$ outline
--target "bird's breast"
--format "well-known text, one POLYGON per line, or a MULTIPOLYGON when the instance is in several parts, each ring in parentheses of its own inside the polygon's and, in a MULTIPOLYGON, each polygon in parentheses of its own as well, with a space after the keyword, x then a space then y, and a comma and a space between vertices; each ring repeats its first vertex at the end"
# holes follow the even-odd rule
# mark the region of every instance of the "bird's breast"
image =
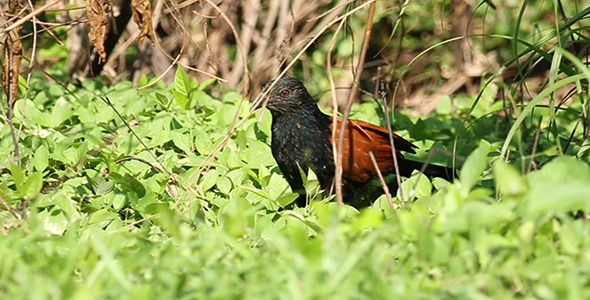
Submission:
POLYGON ((298 118, 296 119, 281 119, 273 120, 272 131, 272 141, 271 146, 272 152, 281 170, 287 177, 292 176, 298 176, 299 172, 299 167, 306 171, 311 168, 316 174, 321 181, 328 182, 333 175, 334 169, 332 151, 329 128, 325 125, 319 124, 304 118, 298 118))

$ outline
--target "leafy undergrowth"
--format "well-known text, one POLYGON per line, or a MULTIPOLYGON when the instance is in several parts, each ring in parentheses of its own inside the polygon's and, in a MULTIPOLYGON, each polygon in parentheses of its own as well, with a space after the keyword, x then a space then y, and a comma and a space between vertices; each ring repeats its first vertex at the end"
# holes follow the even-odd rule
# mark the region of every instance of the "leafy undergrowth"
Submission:
MULTIPOLYGON (((396 131, 423 148, 456 149, 462 167, 459 180, 451 184, 417 174, 403 184, 408 203, 397 210, 390 209, 385 197, 361 212, 326 201, 314 201, 307 208, 279 209, 294 199, 270 152, 270 115, 266 112, 258 123, 258 113, 243 122, 206 169, 200 168, 227 134, 237 115, 243 118, 250 108, 236 92, 224 92, 218 100, 209 95, 210 82, 198 83, 179 71, 172 87, 159 86, 139 91, 126 81, 108 89, 97 81, 84 81, 81 87, 68 86, 73 95, 56 85, 36 80, 28 90, 30 100, 16 102, 15 124, 23 127, 19 144, 20 166, 8 158, 14 156, 10 128, 2 122, 0 159, 7 162, 0 174, 0 195, 2 199, 0 251, 0 299, 62 299, 69 298, 156 299, 175 298, 198 299, 365 299, 502 298, 581 299, 590 298, 590 229, 587 219, 573 217, 573 212, 590 210, 590 166, 571 156, 552 157, 550 146, 538 158, 549 163, 526 175, 500 158, 504 135, 496 126, 504 117, 482 114, 467 124, 442 107, 436 116, 415 120, 395 114, 396 131), (107 95, 115 109, 99 98, 107 95)), ((378 123, 381 118, 374 104, 356 105, 352 117, 378 123)), ((432 157, 435 162, 449 164, 450 159, 441 152, 432 157)), ((416 155, 425 160, 425 151, 416 155)))

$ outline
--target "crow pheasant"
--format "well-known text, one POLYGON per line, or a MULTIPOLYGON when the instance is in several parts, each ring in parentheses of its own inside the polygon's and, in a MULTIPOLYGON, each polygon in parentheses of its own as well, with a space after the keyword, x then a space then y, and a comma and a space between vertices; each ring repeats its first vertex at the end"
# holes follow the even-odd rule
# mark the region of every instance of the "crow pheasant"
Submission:
MULTIPOLYGON (((273 116, 271 150, 278 165, 293 191, 302 194, 297 200, 297 205, 302 206, 306 205, 305 191, 299 168, 305 171, 312 169, 316 175, 323 191, 332 191, 335 169, 332 148, 332 118, 321 111, 300 80, 292 77, 284 77, 279 79, 268 93, 267 106, 273 116)), ((394 171, 394 164, 388 129, 358 120, 348 120, 344 139, 343 160, 343 194, 345 203, 355 203, 355 199, 360 195, 367 184, 377 173, 368 152, 373 152, 379 169, 383 173, 390 173, 394 171)), ((456 176, 455 169, 405 159, 400 151, 415 153, 415 145, 394 133, 393 135, 400 175, 409 177, 414 170, 422 170, 426 176, 439 177, 452 181, 456 176)), ((339 117, 335 136, 339 136, 341 120, 339 117)), ((264 87, 261 95, 269 90, 272 81, 264 87)))

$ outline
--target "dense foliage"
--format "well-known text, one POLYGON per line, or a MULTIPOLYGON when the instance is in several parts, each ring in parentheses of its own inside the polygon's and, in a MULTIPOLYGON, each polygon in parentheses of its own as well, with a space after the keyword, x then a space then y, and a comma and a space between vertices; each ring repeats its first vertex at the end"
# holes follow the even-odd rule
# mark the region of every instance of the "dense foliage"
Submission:
MULTIPOLYGON (((269 151, 270 116, 254 114, 243 122, 206 168, 202 168, 235 121, 235 116, 245 117, 250 107, 238 93, 226 92, 220 100, 208 95, 208 82, 198 83, 179 70, 174 84, 138 91, 125 81, 109 88, 96 81, 84 81, 82 87, 68 86, 69 91, 36 79, 29 90, 30 100, 16 102, 15 123, 22 126, 20 167, 12 161, 1 174, 0 195, 15 210, 2 210, 0 289, 3 298, 206 298, 384 298, 395 297, 430 298, 534 296, 547 299, 568 297, 583 298, 590 296, 590 263, 587 219, 574 219, 571 212, 590 209, 590 166, 574 157, 561 156, 524 176, 511 165, 497 159, 502 144, 493 127, 495 117, 485 117, 474 126, 462 129, 458 134, 468 140, 465 148, 476 148, 464 161, 459 180, 451 184, 417 175, 405 182, 403 187, 412 194, 411 201, 398 210, 391 210, 383 198, 370 208, 358 212, 350 207, 338 207, 334 202, 316 201, 310 207, 279 211, 279 206, 294 200, 269 151), (482 138, 479 142, 472 141, 474 134, 482 138), (440 191, 431 193, 433 183, 440 191)), ((411 119, 397 115, 396 127, 406 128, 400 133, 427 147, 437 143, 446 148, 453 145, 458 123, 451 115, 440 114, 432 118, 411 119)), ((378 122, 380 114, 373 104, 356 105, 352 116, 378 122)), ((2 160, 10 154, 11 139, 2 138, 2 160)), ((9 126, 1 127, 2 136, 10 136, 9 126)))

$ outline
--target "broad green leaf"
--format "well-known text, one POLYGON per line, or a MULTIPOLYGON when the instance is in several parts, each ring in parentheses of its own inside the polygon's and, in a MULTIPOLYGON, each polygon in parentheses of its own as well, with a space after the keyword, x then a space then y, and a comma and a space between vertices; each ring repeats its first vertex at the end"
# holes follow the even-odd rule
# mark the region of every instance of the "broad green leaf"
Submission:
POLYGON ((41 190, 43 186, 43 177, 42 173, 38 172, 33 172, 27 176, 23 184, 19 186, 17 184, 17 189, 21 197, 30 199, 34 198, 38 195, 41 190))
POLYGON ((52 202, 62 211, 67 218, 71 218, 73 215, 77 213, 77 208, 73 203, 71 199, 69 199, 63 195, 58 195, 58 196, 54 198, 52 202))
POLYGON ((556 189, 555 183, 540 185, 535 185, 525 197, 529 214, 551 213, 580 210, 583 211, 590 211, 590 182, 575 181, 569 182, 559 182, 556 189))
POLYGON ((210 86, 212 84, 216 82, 216 79, 214 78, 210 78, 205 80, 199 85, 198 86, 198 90, 203 90, 210 86))
POLYGON ((111 204, 116 211, 120 211, 127 204, 128 200, 131 202, 137 202, 138 198, 137 194, 134 190, 133 192, 129 192, 125 194, 119 193, 115 193, 111 194, 113 195, 111 199, 111 204))
POLYGON ((188 134, 184 134, 176 131, 172 131, 174 132, 171 132, 172 140, 176 146, 187 154, 191 154, 193 151, 193 147, 191 143, 191 136, 188 134))
POLYGON ((285 193, 287 194, 283 194, 277 198, 276 197, 276 201, 281 207, 285 207, 290 204, 294 202, 300 195, 296 193, 285 193))
POLYGON ((98 176, 92 180, 92 188, 95 194, 98 195, 103 196, 107 194, 113 190, 114 186, 114 181, 111 181, 101 176, 98 176))
MULTIPOLYGON (((210 109, 216 112, 218 111, 222 104, 221 102, 213 98, 207 93, 201 90, 197 90, 192 93, 191 94, 191 100, 192 98, 193 102, 196 102, 199 107, 205 107, 210 109)), ((219 116, 219 114, 215 113, 210 116, 216 123, 219 116)))
POLYGON ((205 131, 199 128, 195 128, 193 132, 195 136, 195 140, 194 141, 196 149, 200 155, 209 155, 211 152, 215 147, 216 146, 212 143, 211 138, 205 131))
POLYGON ((158 92, 155 93, 155 94, 157 102, 164 107, 168 107, 169 103, 170 105, 170 100, 165 94, 158 92))
POLYGON ((515 167, 501 160, 496 160, 493 165, 493 171, 495 180, 497 185, 497 189, 505 196, 515 196, 520 195, 524 193, 528 190, 528 184, 526 180, 519 174, 515 167))
POLYGON ((502 204, 487 204, 477 201, 469 201, 464 204, 454 215, 453 217, 446 220, 441 229, 445 231, 447 230, 465 232, 472 230, 478 230, 479 228, 488 227, 512 220, 514 218, 514 214, 509 206, 502 204))
POLYGON ((22 189, 22 187, 25 181, 25 178, 23 170, 17 165, 15 164, 9 164, 7 168, 11 171, 12 178, 18 190, 22 189))
POLYGON ((351 229, 357 232, 360 232, 378 227, 382 225, 384 221, 382 211, 369 207, 360 211, 360 214, 354 218, 351 224, 351 229))
POLYGON ((174 86, 173 95, 178 105, 184 109, 189 109, 189 94, 191 90, 190 80, 189 80, 188 76, 180 66, 178 66, 175 76, 174 82, 174 86))
POLYGON ((222 218, 223 222, 223 226, 225 231, 233 236, 238 237, 242 236, 247 233, 248 228, 252 228, 249 223, 252 222, 253 213, 252 206, 244 199, 237 197, 231 197, 230 201, 223 207, 220 217, 222 218))
POLYGON ((416 198, 421 198, 426 197, 431 195, 432 191, 432 185, 429 179, 423 174, 419 172, 415 171, 410 178, 405 180, 401 183, 402 188, 397 190, 396 198, 403 199, 406 201, 410 201, 416 198), (402 191, 404 193, 404 197, 402 198, 401 195, 402 191))
POLYGON ((229 195, 230 192, 232 188, 232 183, 230 179, 228 177, 224 176, 219 176, 221 177, 218 177, 216 184, 220 191, 221 192, 227 195, 229 195))
POLYGON ((32 160, 33 165, 38 172, 43 172, 48 166, 48 155, 49 155, 47 147, 44 145, 42 145, 37 148, 33 157, 33 162, 32 160))
POLYGON ((574 180, 578 180, 590 182, 590 165, 583 161, 579 160, 574 157, 564 155, 555 158, 545 165, 539 170, 528 174, 528 177, 532 186, 540 185, 544 185, 548 182, 561 182, 559 181, 569 182, 574 180))
POLYGON ((219 173, 217 169, 211 168, 203 178, 201 184, 203 191, 206 191, 212 188, 216 183, 219 177, 219 173))
MULTIPOLYGON (((109 222, 118 217, 119 216, 115 213, 111 212, 106 209, 101 209, 91 214, 88 223, 91 224, 104 223, 109 222)), ((107 224, 102 224, 105 225, 107 224)))
POLYGON ((463 165, 460 173, 459 174, 459 179, 465 190, 469 190, 479 181, 482 174, 488 165, 487 160, 487 155, 490 150, 490 146, 488 142, 482 139, 477 149, 470 154, 463 165))
POLYGON ((63 213, 61 213, 56 208, 51 210, 47 210, 40 213, 35 217, 43 220, 43 229, 48 232, 54 235, 58 236, 62 236, 67 227, 69 223, 69 221, 63 213))
POLYGON ((253 140, 255 141, 250 141, 248 148, 244 152, 245 159, 249 168, 258 168, 262 165, 265 166, 272 166, 277 164, 273 157, 269 146, 262 142, 253 140))
POLYGON ((135 192, 140 198, 145 195, 146 191, 143 185, 134 177, 128 174, 122 176, 117 173, 109 173, 108 177, 113 179, 115 181, 120 185, 122 190, 129 192, 135 192))
POLYGON ((267 186, 266 184, 266 188, 273 199, 277 199, 290 191, 290 188, 288 183, 284 178, 282 175, 276 173, 272 173, 269 180, 267 186))
POLYGON ((55 128, 62 124, 66 119, 70 118, 73 113, 71 104, 67 102, 66 98, 60 97, 53 107, 51 114, 46 114, 50 127, 55 128))

